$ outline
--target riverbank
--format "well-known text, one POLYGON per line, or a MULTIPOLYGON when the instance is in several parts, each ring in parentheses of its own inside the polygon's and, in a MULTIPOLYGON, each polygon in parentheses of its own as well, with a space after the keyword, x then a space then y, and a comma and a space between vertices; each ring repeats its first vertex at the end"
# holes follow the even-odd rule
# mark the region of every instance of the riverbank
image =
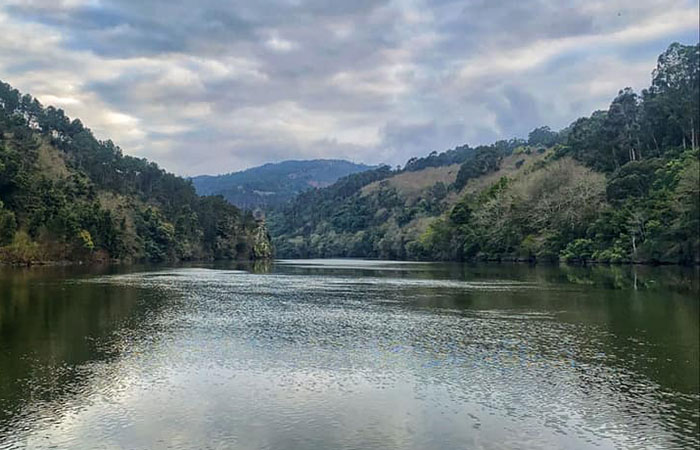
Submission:
POLYGON ((511 257, 484 257, 460 261, 454 260, 439 260, 417 259, 406 260, 392 259, 339 257, 325 258, 289 258, 285 256, 247 259, 225 259, 207 258, 180 260, 154 261, 129 259, 125 260, 98 257, 78 260, 66 259, 3 259, 2 249, 0 247, 0 266, 12 266, 21 267, 42 266, 127 265, 161 264, 166 265, 227 262, 240 263, 272 262, 276 259, 336 259, 382 261, 436 263, 455 263, 476 264, 483 263, 496 264, 507 263, 533 265, 554 266, 564 265, 576 267, 584 266, 645 266, 654 267, 659 266, 700 267, 700 260, 690 264, 677 262, 653 260, 631 260, 609 261, 590 259, 582 260, 569 260, 557 259, 539 260, 535 258, 511 257))

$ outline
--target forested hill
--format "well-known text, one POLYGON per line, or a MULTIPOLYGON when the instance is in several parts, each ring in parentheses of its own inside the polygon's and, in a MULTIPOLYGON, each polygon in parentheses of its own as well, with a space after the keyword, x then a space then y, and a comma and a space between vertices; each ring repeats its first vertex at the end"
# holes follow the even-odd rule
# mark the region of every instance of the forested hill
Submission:
POLYGON ((220 197, 198 197, 190 181, 166 172, 152 162, 124 155, 111 141, 98 141, 78 119, 70 120, 63 111, 50 106, 45 108, 29 95, 22 95, 7 84, 0 82, 0 262, 24 263, 63 260, 132 260, 245 259, 270 257, 271 249, 264 224, 258 223, 249 212, 243 212, 220 197))
POLYGON ((262 208, 279 205, 288 201, 298 194, 309 189, 329 186, 340 178, 351 174, 368 170, 374 167, 343 160, 293 160, 267 164, 242 171, 228 174, 215 176, 204 175, 191 178, 199 195, 221 195, 231 203, 241 208, 249 209, 262 208))
POLYGON ((267 216, 279 257, 357 257, 447 260, 498 259, 621 262, 659 262, 692 264, 700 262, 700 174, 698 142, 700 119, 700 45, 688 46, 673 43, 658 59, 650 87, 638 94, 625 87, 612 101, 608 109, 579 119, 558 133, 545 126, 531 131, 527 140, 514 139, 476 148, 465 146, 423 158, 412 158, 400 171, 384 167, 343 178, 330 187, 307 192, 267 216))

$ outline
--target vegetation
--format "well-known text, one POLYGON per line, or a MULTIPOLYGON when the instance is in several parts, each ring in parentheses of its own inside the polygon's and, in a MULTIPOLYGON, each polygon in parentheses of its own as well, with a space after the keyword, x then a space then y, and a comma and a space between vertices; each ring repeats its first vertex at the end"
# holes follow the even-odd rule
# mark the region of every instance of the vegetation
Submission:
POLYGON ((210 258, 245 259, 270 256, 269 247, 263 241, 267 236, 265 226, 219 197, 197 197, 191 182, 166 172, 153 163, 125 155, 110 141, 98 141, 78 119, 71 120, 59 109, 43 106, 29 95, 22 95, 8 84, 0 83, 0 261, 15 263, 63 260, 144 260, 157 261, 210 258))
POLYGON ((222 195, 226 200, 240 208, 250 209, 263 208, 280 205, 290 200, 296 195, 309 189, 329 186, 340 178, 355 173, 371 169, 374 167, 342 160, 308 160, 304 161, 284 161, 280 163, 272 163, 238 172, 216 176, 210 176, 204 175, 191 178, 196 190, 200 195, 222 195))
POLYGON ((478 259, 563 260, 570 261, 700 263, 700 174, 698 145, 700 117, 700 45, 686 46, 674 43, 659 57, 650 87, 637 94, 629 88, 622 89, 606 111, 597 111, 556 133, 545 126, 531 131, 527 141, 515 139, 475 148, 465 147, 410 160, 403 169, 393 170, 387 167, 345 177, 328 188, 309 191, 268 215, 278 255, 290 257, 357 257, 462 260, 478 259), (422 187, 410 190, 405 183, 409 173, 416 173, 422 187))

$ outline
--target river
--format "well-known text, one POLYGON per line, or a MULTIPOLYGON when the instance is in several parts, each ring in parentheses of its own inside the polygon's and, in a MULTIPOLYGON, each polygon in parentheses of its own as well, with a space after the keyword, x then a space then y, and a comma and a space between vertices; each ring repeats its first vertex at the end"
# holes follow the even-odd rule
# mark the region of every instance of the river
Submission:
POLYGON ((315 449, 689 448, 698 447, 700 395, 698 270, 673 267, 555 267, 508 264, 473 265, 345 260, 296 260, 254 265, 210 265, 167 267, 140 267, 0 269, 0 449, 28 448, 35 449, 315 449))

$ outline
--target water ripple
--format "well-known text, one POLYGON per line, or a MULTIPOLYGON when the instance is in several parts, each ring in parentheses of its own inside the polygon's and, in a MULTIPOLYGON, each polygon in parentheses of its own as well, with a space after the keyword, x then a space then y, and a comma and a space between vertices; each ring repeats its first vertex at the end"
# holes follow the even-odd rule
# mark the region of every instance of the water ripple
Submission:
POLYGON ((74 281, 99 286, 127 286, 160 293, 166 304, 156 308, 145 305, 141 315, 98 344, 115 358, 84 365, 74 376, 85 379, 78 392, 62 396, 60 402, 38 401, 25 408, 17 422, 29 425, 4 447, 61 448, 409 448, 666 448, 697 445, 698 394, 669 391, 636 370, 633 358, 620 360, 615 334, 595 323, 562 320, 568 311, 555 308, 468 308, 421 302, 419 298, 438 299, 453 296, 457 301, 502 301, 503 295, 517 303, 534 295, 568 295, 561 287, 499 279, 473 281, 366 276, 357 278, 321 275, 253 274, 237 270, 179 269, 150 273, 134 273, 74 281))

